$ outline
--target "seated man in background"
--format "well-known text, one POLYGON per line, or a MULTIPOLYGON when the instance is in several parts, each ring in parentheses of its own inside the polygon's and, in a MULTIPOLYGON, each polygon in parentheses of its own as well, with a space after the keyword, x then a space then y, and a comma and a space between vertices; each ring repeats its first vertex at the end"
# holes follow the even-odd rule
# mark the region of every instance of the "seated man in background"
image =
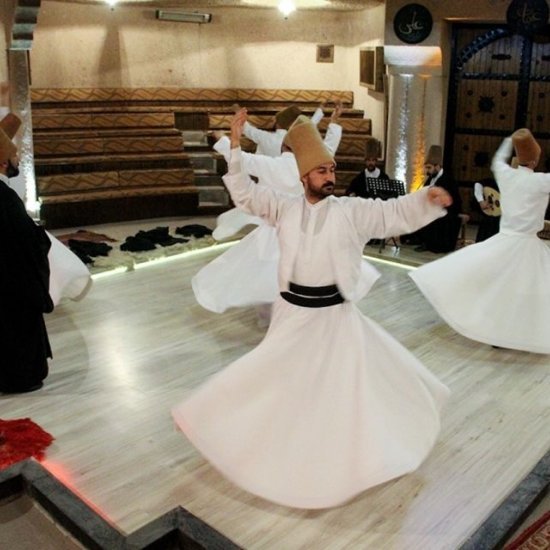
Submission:
POLYGON ((345 194, 348 196, 356 196, 364 198, 370 198, 372 197, 367 186, 367 178, 389 179, 386 173, 377 166, 380 149, 380 142, 374 138, 367 140, 365 148, 365 169, 358 173, 351 182, 345 194))
POLYGON ((436 186, 444 188, 452 198, 452 203, 447 209, 447 214, 412 234, 401 236, 401 242, 405 244, 420 244, 414 250, 419 252, 428 250, 435 253, 448 252, 455 250, 461 223, 459 216, 461 209, 461 200, 457 186, 450 176, 445 173, 442 166, 442 146, 432 145, 429 150, 424 165, 427 178, 423 184, 423 188, 436 186))

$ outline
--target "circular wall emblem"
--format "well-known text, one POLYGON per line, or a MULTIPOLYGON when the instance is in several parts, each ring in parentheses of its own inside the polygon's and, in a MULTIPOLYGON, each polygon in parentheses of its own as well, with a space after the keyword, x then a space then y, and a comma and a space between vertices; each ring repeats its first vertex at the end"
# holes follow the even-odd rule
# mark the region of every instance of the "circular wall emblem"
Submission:
POLYGON ((433 23, 432 16, 428 9, 421 5, 413 3, 403 6, 395 15, 393 23, 396 36, 405 43, 414 44, 421 42, 427 38, 431 32, 433 23))
POLYGON ((544 28, 549 18, 549 8, 545 0, 513 0, 509 6, 506 13, 507 22, 513 32, 518 34, 527 35, 532 34, 544 28))

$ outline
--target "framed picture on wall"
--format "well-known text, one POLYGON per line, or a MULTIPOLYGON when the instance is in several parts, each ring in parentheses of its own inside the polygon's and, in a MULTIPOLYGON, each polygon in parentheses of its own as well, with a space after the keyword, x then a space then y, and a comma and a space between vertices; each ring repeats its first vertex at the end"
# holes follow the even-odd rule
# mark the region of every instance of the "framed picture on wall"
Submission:
POLYGON ((364 86, 374 91, 379 92, 383 91, 384 58, 383 47, 381 46, 377 46, 375 47, 369 47, 360 49, 360 85, 364 86))
POLYGON ((322 45, 317 45, 317 52, 316 61, 322 63, 334 63, 334 45, 324 44, 320 44, 322 45))

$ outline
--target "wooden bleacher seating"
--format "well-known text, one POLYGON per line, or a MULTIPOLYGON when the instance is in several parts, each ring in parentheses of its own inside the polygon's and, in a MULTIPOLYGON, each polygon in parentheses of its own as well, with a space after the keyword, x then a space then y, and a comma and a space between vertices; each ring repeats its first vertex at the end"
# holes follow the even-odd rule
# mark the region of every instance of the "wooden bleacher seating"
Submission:
MULTIPOLYGON (((344 133, 337 155, 338 169, 337 193, 342 193, 356 173, 364 167, 363 158, 366 140, 371 139, 371 121, 363 118, 363 112, 353 108, 353 92, 340 91, 237 89, 134 88, 73 88, 69 89, 33 89, 31 95, 33 114, 34 147, 38 194, 42 204, 41 215, 48 227, 72 227, 80 225, 152 217, 198 214, 198 192, 195 186, 190 156, 184 149, 181 132, 220 129, 228 130, 235 103, 248 107, 251 122, 261 128, 271 128, 276 112, 290 105, 299 105, 305 114, 311 114, 323 100, 328 102, 327 115, 334 101, 343 101, 344 113, 340 120, 344 133)), ((224 173, 225 166, 217 154, 206 148, 219 162, 218 174, 224 173)), ((253 151, 253 143, 243 141, 243 148, 253 151)), ((329 121, 326 117, 319 126, 323 133, 329 121)))

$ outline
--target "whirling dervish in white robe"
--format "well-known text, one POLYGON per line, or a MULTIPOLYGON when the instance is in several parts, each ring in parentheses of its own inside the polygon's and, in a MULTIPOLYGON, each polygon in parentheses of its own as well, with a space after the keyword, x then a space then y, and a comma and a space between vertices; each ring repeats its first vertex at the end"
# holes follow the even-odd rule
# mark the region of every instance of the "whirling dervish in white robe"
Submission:
MULTIPOLYGON (((290 507, 317 509, 340 505, 366 489, 416 470, 432 449, 440 428, 440 412, 449 390, 415 357, 375 322, 362 314, 356 305, 369 288, 361 274, 363 245, 371 238, 384 238, 418 229, 446 213, 434 196, 450 198, 443 189, 427 189, 389 201, 330 196, 313 203, 307 196, 289 195, 252 183, 241 169, 241 149, 234 148, 225 181, 235 204, 276 228, 281 253, 278 274, 280 294, 274 303, 272 320, 266 335, 257 347, 216 374, 172 412, 175 422, 197 449, 226 477, 242 488, 265 499, 290 507)), ((300 164, 296 141, 306 144, 308 161, 299 171, 308 175, 308 166, 335 165, 320 140, 300 129, 300 119, 288 132, 297 136, 292 145, 300 164)), ((240 143, 237 131, 232 143, 240 143)))
POLYGON ((534 172, 541 150, 528 129, 520 129, 504 140, 494 156, 491 167, 500 191, 501 218, 499 233, 486 240, 463 248, 445 257, 425 265, 410 274, 415 283, 445 322, 459 333, 473 340, 495 346, 546 354, 550 352, 550 247, 536 235, 542 229, 550 191, 550 174, 534 172), (520 166, 514 168, 508 163, 514 146, 520 166))
POLYGON ((67 298, 76 301, 83 299, 88 292, 92 284, 92 280, 90 272, 87 266, 66 246, 50 233, 46 232, 51 242, 51 247, 48 254, 48 258, 50 266, 50 285, 49 292, 54 306, 58 305, 62 298, 67 298))
MULTIPOLYGON (((258 306, 273 303, 278 294, 277 275, 277 266, 279 252, 275 229, 261 219, 238 208, 234 208, 218 217, 218 222, 212 236, 217 240, 225 240, 236 234, 247 225, 258 225, 255 229, 226 251, 204 267, 191 279, 192 287, 198 303, 206 309, 216 313, 224 313, 228 308, 258 306)), ((303 190, 294 155, 288 150, 276 157, 246 153, 242 153, 244 172, 257 178, 259 187, 268 187, 293 195, 303 195, 303 190)), ((338 147, 342 134, 342 127, 332 121, 328 126, 324 142, 328 149, 334 154, 338 147)), ((230 156, 230 144, 228 136, 224 136, 217 141, 213 148, 228 161, 230 156)), ((370 272, 373 285, 379 274, 372 265, 367 264, 364 269, 370 272)))

